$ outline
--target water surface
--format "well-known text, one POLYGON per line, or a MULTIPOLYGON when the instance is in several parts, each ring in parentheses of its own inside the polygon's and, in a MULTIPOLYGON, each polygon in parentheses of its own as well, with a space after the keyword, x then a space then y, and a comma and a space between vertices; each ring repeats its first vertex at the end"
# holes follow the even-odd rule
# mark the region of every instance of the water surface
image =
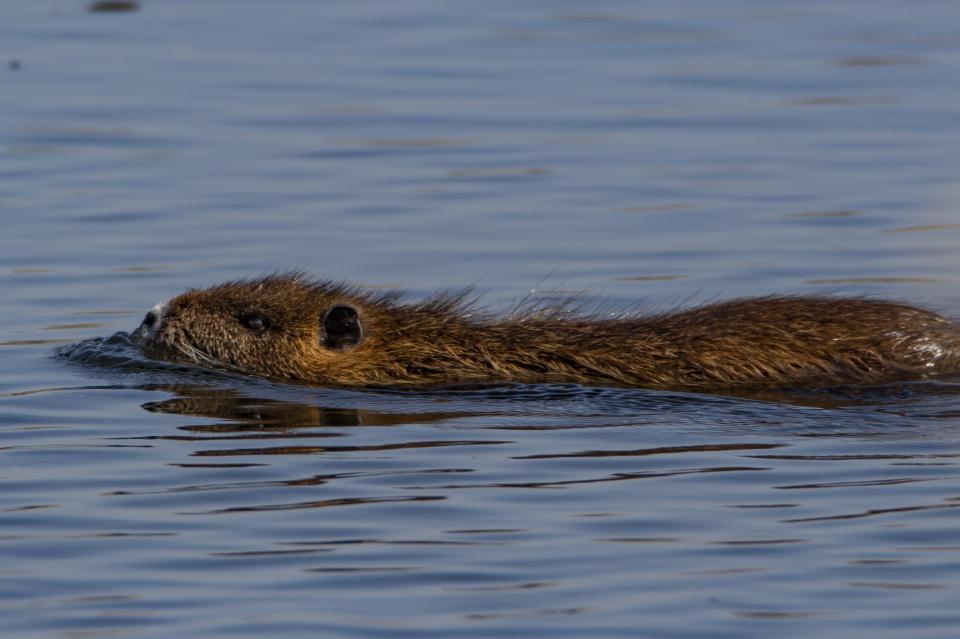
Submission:
POLYGON ((9 637, 770 637, 953 637, 957 636, 960 387, 950 381, 728 397, 568 385, 511 385, 395 391, 315 388, 149 362, 122 340, 99 345, 95 357, 57 355, 62 346, 133 329, 150 306, 188 287, 294 267, 372 287, 403 287, 414 300, 438 288, 476 286, 490 310, 507 309, 520 297, 581 294, 596 302, 653 308, 750 294, 831 292, 902 299, 960 317, 958 193, 960 12, 952 2, 811 2, 795 6, 758 2, 402 2, 141 2, 138 12, 89 13, 84 3, 44 0, 0 6, 0 456, 0 603, 9 637))

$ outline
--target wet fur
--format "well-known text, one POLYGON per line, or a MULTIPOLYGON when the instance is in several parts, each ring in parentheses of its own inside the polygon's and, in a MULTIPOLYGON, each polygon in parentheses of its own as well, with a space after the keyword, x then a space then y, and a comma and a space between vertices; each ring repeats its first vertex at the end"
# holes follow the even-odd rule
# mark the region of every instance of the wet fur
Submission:
POLYGON ((893 302, 841 297, 770 297, 730 301, 655 315, 606 318, 579 312, 574 304, 544 308, 526 307, 500 318, 479 311, 470 292, 445 293, 418 303, 400 303, 398 294, 378 294, 342 284, 286 273, 190 291, 170 301, 160 329, 147 340, 146 347, 156 355, 265 376, 301 380, 318 384, 351 386, 464 382, 493 380, 551 381, 697 389, 742 386, 822 386, 847 383, 876 383, 956 372, 960 369, 960 332, 954 324, 932 312, 893 302), (358 312, 364 338, 354 348, 326 349, 322 318, 334 305, 348 305, 358 312), (255 312, 269 319, 269 329, 257 335, 246 329, 237 318, 255 312))

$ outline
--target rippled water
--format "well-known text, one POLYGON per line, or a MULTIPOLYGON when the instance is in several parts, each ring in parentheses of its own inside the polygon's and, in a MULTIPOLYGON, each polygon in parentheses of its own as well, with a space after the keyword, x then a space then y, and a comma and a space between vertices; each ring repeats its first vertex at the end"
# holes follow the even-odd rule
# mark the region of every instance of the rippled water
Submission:
POLYGON ((475 285, 494 311, 522 297, 574 293, 612 304, 670 305, 752 294, 837 292, 903 299, 960 317, 958 186, 960 11, 954 3, 834 2, 533 2, 141 2, 138 11, 91 13, 83 2, 41 0, 0 5, 0 555, 4 637, 771 637, 957 637, 960 581, 960 385, 951 381, 724 396, 536 384, 348 391, 272 382, 148 361, 123 337, 153 304, 189 287, 291 267, 376 287, 404 287, 414 299, 437 288, 475 285))

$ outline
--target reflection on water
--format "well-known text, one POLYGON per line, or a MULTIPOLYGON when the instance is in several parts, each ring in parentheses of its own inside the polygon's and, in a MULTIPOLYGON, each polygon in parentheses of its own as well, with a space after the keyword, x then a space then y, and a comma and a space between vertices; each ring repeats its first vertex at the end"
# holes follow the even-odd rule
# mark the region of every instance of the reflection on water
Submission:
POLYGON ((298 436, 294 429, 332 427, 386 426, 418 422, 429 422, 469 417, 470 413, 457 411, 430 413, 384 413, 375 411, 346 408, 325 408, 303 404, 266 399, 246 398, 233 395, 228 391, 211 392, 209 388, 184 386, 178 387, 151 386, 150 390, 159 390, 179 394, 175 398, 144 404, 143 408, 149 411, 211 417, 230 421, 229 424, 183 427, 192 432, 249 432, 258 431, 268 438, 270 432, 277 432, 283 437, 298 436))

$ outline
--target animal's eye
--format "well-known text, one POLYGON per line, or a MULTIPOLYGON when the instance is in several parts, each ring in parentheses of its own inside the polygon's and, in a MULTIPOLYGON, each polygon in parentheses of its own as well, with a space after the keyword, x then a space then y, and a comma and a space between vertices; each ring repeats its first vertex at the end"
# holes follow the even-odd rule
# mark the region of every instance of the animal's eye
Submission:
POLYGON ((261 332, 269 328, 269 322, 266 317, 259 314, 251 313, 252 314, 247 314, 240 317, 240 322, 247 328, 255 332, 261 332))

